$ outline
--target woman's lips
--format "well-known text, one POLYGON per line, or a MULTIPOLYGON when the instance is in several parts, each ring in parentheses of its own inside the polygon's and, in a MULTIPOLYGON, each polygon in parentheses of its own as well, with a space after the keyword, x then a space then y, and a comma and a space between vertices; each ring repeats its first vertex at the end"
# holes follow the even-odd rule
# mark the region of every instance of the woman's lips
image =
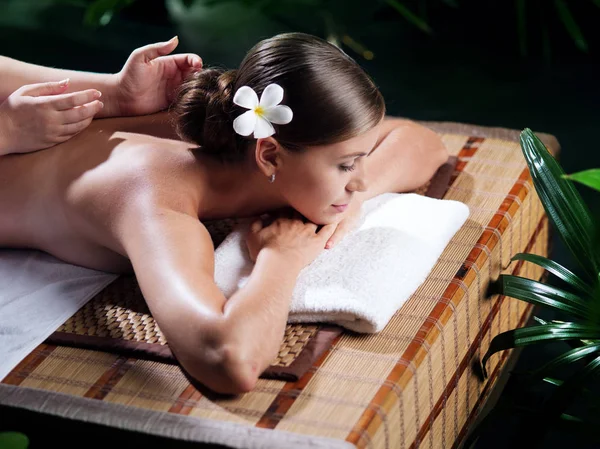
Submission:
POLYGON ((348 204, 343 204, 345 205, 331 205, 339 212, 344 212, 348 206, 348 204))

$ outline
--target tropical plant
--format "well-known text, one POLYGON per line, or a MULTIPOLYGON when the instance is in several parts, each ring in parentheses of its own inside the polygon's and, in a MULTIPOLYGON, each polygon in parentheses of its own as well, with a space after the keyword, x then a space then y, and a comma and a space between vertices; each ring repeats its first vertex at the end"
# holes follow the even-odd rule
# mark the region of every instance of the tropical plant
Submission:
MULTIPOLYGON (((596 439, 600 439, 598 407, 600 396, 593 389, 592 379, 600 373, 600 273, 599 230, 588 208, 573 184, 573 179, 600 191, 599 170, 589 170, 571 175, 566 175, 559 164, 536 135, 529 129, 525 129, 520 135, 520 143, 536 190, 551 223, 580 267, 581 276, 554 261, 540 255, 517 253, 511 260, 529 262, 540 266, 563 285, 558 286, 514 275, 503 274, 491 285, 490 294, 506 295, 553 311, 565 319, 548 321, 535 317, 537 325, 510 330, 494 337, 482 361, 483 374, 487 376, 485 365, 492 355, 503 350, 537 344, 564 341, 571 345, 568 350, 533 371, 518 374, 520 387, 525 392, 541 382, 551 386, 549 397, 537 408, 518 406, 517 410, 527 415, 517 438, 521 444, 535 445, 541 441, 541 436, 550 429, 565 427, 596 439), (577 416, 568 411, 575 399, 580 399, 583 391, 586 399, 592 399, 592 404, 577 416), (562 369, 572 373, 562 380, 556 377, 562 369)), ((478 435, 495 417, 493 410, 472 434, 465 447, 469 447, 478 435)))
MULTIPOLYGON (((527 6, 527 0, 516 0, 515 5, 518 29, 520 54, 527 57, 529 45, 528 42, 529 38, 528 23, 531 16, 541 17, 541 36, 543 51, 547 59, 551 58, 550 29, 551 17, 554 13, 563 26, 578 49, 583 52, 587 53, 589 48, 588 44, 574 14, 568 5, 566 0, 556 0, 539 2, 529 8, 527 6)), ((600 0, 591 0, 590 3, 600 7, 600 0)))
MULTIPOLYGON (((227 3, 237 3, 258 9, 271 19, 292 25, 292 29, 302 31, 302 26, 306 24, 305 19, 293 25, 288 19, 302 13, 311 8, 311 16, 322 21, 325 37, 337 42, 341 42, 366 59, 372 59, 374 54, 350 35, 347 31, 344 16, 345 6, 331 0, 179 0, 184 7, 189 8, 196 3, 208 7, 220 5, 227 3)), ((578 20, 578 16, 565 0, 540 1, 514 0, 514 2, 505 2, 497 7, 514 9, 511 15, 515 18, 519 49, 521 56, 526 57, 530 51, 534 33, 540 32, 542 51, 547 60, 551 58, 552 48, 550 36, 553 31, 553 22, 558 21, 570 37, 577 48, 584 53, 589 52, 589 46, 578 20)), ((394 11, 407 23, 432 36, 434 29, 432 23, 436 17, 430 17, 429 11, 435 10, 440 18, 445 16, 444 8, 437 8, 438 4, 455 9, 461 8, 480 7, 476 1, 460 0, 379 0, 372 2, 360 2, 365 10, 387 10, 394 11)), ((107 25, 115 14, 141 0, 58 0, 87 7, 83 22, 87 25, 94 27, 107 25)), ((590 5, 600 7, 600 0, 584 0, 590 5)), ((168 3, 172 0, 164 0, 168 3)))
POLYGON ((0 448, 5 449, 27 449, 29 446, 29 440, 26 435, 18 432, 0 432, 0 448))

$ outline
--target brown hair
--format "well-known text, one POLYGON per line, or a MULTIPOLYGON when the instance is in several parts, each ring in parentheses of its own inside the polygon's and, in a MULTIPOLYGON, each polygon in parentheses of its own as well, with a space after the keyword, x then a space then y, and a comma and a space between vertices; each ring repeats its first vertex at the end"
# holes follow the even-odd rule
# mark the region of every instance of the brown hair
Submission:
POLYGON ((223 161, 237 162, 245 159, 249 144, 254 141, 252 135, 245 137, 237 134, 233 128, 233 120, 247 110, 232 103, 234 94, 241 86, 250 86, 259 96, 268 84, 277 83, 284 89, 284 97, 281 104, 289 106, 293 112, 293 120, 285 125, 273 125, 276 132, 273 137, 285 148, 291 151, 303 151, 306 147, 336 143, 359 135, 375 126, 385 116, 385 104, 382 96, 375 84, 357 63, 340 49, 323 39, 303 33, 285 33, 261 41, 250 50, 237 70, 226 70, 218 68, 203 69, 184 82, 179 90, 172 108, 175 115, 176 130, 182 139, 193 142, 202 147, 202 151, 212 155, 223 161))

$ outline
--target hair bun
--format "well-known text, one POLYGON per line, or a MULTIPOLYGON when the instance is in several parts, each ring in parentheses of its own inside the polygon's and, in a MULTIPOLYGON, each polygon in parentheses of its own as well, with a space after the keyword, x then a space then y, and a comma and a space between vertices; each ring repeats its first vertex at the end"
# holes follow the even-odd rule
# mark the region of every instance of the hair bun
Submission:
POLYGON ((234 87, 238 70, 227 70, 216 68, 208 68, 194 73, 189 79, 182 83, 172 107, 175 117, 175 127, 178 134, 184 140, 198 144, 206 152, 215 153, 231 151, 231 147, 236 147, 236 137, 233 127, 233 120, 231 116, 233 103, 234 87))
POLYGON ((226 71, 222 71, 219 75, 216 80, 216 89, 214 101, 224 106, 228 106, 232 104, 233 100, 234 92, 233 92, 237 74, 237 70, 230 70, 226 71))

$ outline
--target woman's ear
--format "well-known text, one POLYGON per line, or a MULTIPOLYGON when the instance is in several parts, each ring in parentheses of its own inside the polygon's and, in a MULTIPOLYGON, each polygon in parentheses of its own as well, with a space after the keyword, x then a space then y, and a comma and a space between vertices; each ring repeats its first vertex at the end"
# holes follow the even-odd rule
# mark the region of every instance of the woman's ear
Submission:
POLYGON ((264 172, 266 176, 269 176, 280 169, 282 161, 281 154, 282 149, 279 143, 271 137, 261 138, 257 139, 255 150, 255 156, 256 162, 260 170, 264 172))

